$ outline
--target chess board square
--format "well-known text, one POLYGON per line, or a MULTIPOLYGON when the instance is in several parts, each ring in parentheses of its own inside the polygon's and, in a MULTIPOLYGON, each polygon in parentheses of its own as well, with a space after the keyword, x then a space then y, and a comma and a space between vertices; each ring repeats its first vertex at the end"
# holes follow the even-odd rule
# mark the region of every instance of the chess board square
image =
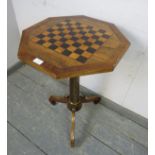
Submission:
POLYGON ((81 50, 85 50, 88 49, 88 46, 87 46, 83 44, 79 47, 81 50))
POLYGON ((84 37, 80 37, 84 40, 88 40, 90 38, 86 36, 82 36, 84 37))
POLYGON ((103 33, 97 32, 94 34, 100 37, 104 34, 103 33))
POLYGON ((77 47, 81 46, 81 44, 77 42, 76 42, 72 44, 73 46, 77 47))
POLYGON ((61 22, 62 25, 65 26, 67 24, 66 21, 61 22))
POLYGON ((80 26, 82 24, 78 22, 74 24, 77 26, 80 26))
POLYGON ((103 33, 107 32, 105 30, 101 29, 100 28, 99 32, 103 33))
POLYGON ((51 33, 56 35, 60 33, 60 31, 56 30, 52 31, 53 32, 51 33))
POLYGON ((42 34, 46 36, 51 33, 47 31, 46 31, 42 33, 42 34))
POLYGON ((71 21, 70 19, 66 19, 65 22, 67 23, 71 21))
POLYGON ((64 29, 62 30, 63 32, 65 28, 66 30, 66 25, 64 25, 60 27, 62 28, 60 29, 64 29))
POLYGON ((72 27, 68 27, 66 28, 70 31, 73 31, 75 29, 72 27))
POLYGON ((96 34, 96 31, 95 31, 91 29, 92 30, 87 31, 92 34, 96 34))
POLYGON ((74 32, 80 33, 78 32, 82 31, 78 29, 74 29, 74 32))
POLYGON ((73 53, 72 54, 71 53, 69 57, 75 59, 77 59, 79 56, 79 54, 73 53))
POLYGON ((76 60, 82 63, 85 63, 87 60, 88 59, 82 56, 79 56, 76 60))
POLYGON ((42 39, 42 38, 46 36, 42 34, 40 34, 35 37, 42 39))
POLYGON ((87 33, 88 31, 89 30, 85 27, 81 29, 83 31, 87 33))
POLYGON ((81 38, 83 35, 79 33, 76 33, 74 36, 78 38, 81 38))
POLYGON ((58 35, 51 37, 56 40, 61 40, 59 39, 63 38, 58 35))
POLYGON ((92 44, 92 43, 88 41, 87 40, 84 44, 88 46, 91 46, 92 44))
POLYGON ((73 24, 67 23, 66 26, 71 27, 72 25, 73 24))
POLYGON ((68 40, 66 38, 62 38, 61 37, 60 41, 64 42, 68 40))
POLYGON ((63 48, 68 48, 70 46, 66 43, 64 43, 60 46, 63 48))
POLYGON ((110 36, 106 34, 103 34, 102 36, 107 39, 111 37, 110 36))
POLYGON ((73 37, 71 38, 73 41, 77 41, 79 39, 77 37, 73 37))
POLYGON ((98 49, 100 46, 96 44, 92 44, 91 47, 95 49, 98 49))
POLYGON ((51 43, 50 42, 46 42, 42 45, 47 48, 51 46, 51 43))
POLYGON ((89 29, 93 29, 93 26, 88 26, 85 28, 89 29))
POLYGON ((90 38, 86 41, 88 41, 92 43, 92 44, 96 42, 96 39, 90 38))
POLYGON ((64 33, 68 33, 71 32, 67 29, 64 29, 63 31, 64 33))
POLYGON ((92 37, 94 35, 90 33, 86 33, 85 36, 90 37, 92 37))
POLYGON ((82 54, 84 51, 78 48, 78 50, 77 48, 74 52, 78 54, 82 54))
POLYGON ((71 35, 75 35, 77 33, 72 31, 68 33, 71 35))
POLYGON ((58 36, 64 37, 66 34, 62 32, 58 34, 60 35, 58 36))
POLYGON ((73 24, 72 27, 74 30, 77 29, 78 26, 75 24, 73 24))
POLYGON ((42 39, 42 40, 47 41, 51 40, 50 39, 50 37, 45 37, 43 38, 42 39))
POLYGON ((100 37, 98 40, 98 41, 105 42, 106 40, 106 38, 104 38, 100 37))
POLYGON ((88 52, 93 53, 97 50, 91 47, 90 46, 87 50, 88 52))
POLYGON ((36 37, 32 37, 32 41, 34 42, 38 42, 40 39, 36 37))
POLYGON ((95 35, 93 35, 92 38, 95 39, 99 39, 99 36, 95 35))
POLYGON ((49 47, 50 49, 54 50, 59 46, 57 46, 53 44, 50 46, 49 47))
POLYGON ((85 34, 87 33, 84 31, 80 31, 79 33, 84 35, 85 34))
POLYGON ((86 24, 81 24, 83 28, 87 28, 88 25, 86 24))
POLYGON ((78 29, 83 31, 87 31, 85 27, 79 26, 78 29))
POLYGON ((73 20, 70 20, 70 24, 71 23, 74 25, 76 25, 77 22, 73 20))
POLYGON ((63 26, 63 24, 62 23, 58 23, 58 24, 55 25, 59 27, 63 26))
POLYGON ((39 40, 37 43, 41 45, 45 43, 45 41, 43 40, 39 40))
POLYGON ((52 37, 51 38, 55 36, 56 36, 56 34, 50 33, 49 32, 48 37, 52 37))
POLYGON ((73 52, 77 49, 77 48, 71 45, 71 47, 70 45, 67 49, 73 52))
POLYGON ((79 43, 82 44, 86 41, 81 38, 76 41, 77 42, 79 43))
POLYGON ((65 49, 61 47, 57 47, 55 50, 59 53, 62 53, 64 50, 65 49))
POLYGON ((74 33, 70 35, 73 35, 77 34, 79 33, 75 30, 77 29, 73 29, 69 32, 74 33))
POLYGON ((99 29, 96 27, 92 27, 91 29, 96 32, 98 32, 99 29))
POLYGON ((58 28, 57 31, 61 32, 65 29, 62 28, 58 28))
POLYGON ((84 58, 88 58, 92 56, 92 54, 88 52, 84 51, 86 52, 83 52, 81 56, 86 57, 84 58))
POLYGON ((66 41, 66 43, 71 45, 76 42, 72 41, 74 40, 69 39, 66 41))
POLYGON ((60 46, 61 48, 62 42, 60 41, 56 41, 54 44, 59 47, 60 46))
POLYGON ((69 34, 67 34, 66 33, 65 38, 70 39, 73 37, 69 34))
POLYGON ((73 52, 70 52, 70 51, 66 49, 67 50, 65 50, 61 53, 66 56, 68 56, 73 52))
POLYGON ((56 41, 56 40, 52 38, 47 42, 55 43, 56 41))
POLYGON ((104 44, 103 43, 102 41, 96 41, 95 44, 100 45, 104 44))
POLYGON ((48 32, 52 32, 52 29, 50 28, 47 29, 48 32))
POLYGON ((58 28, 58 26, 54 25, 56 26, 52 26, 52 31, 59 29, 58 28))

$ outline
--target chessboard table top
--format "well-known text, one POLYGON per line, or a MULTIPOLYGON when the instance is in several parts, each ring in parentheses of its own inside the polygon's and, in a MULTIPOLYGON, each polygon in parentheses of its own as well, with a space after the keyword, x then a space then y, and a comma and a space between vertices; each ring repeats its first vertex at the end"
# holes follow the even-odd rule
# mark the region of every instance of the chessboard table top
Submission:
POLYGON ((19 59, 25 63, 30 65, 39 70, 48 74, 53 77, 58 79, 63 78, 67 78, 91 74, 107 72, 113 71, 119 61, 128 48, 130 44, 123 34, 119 31, 117 27, 113 24, 88 17, 84 16, 67 16, 65 17, 54 17, 48 18, 28 28, 23 31, 18 54, 19 59))

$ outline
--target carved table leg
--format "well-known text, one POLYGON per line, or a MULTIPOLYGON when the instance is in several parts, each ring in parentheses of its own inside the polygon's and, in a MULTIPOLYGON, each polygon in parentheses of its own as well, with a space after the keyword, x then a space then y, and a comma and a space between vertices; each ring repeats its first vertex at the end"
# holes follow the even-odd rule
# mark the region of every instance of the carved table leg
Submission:
POLYGON ((74 147, 75 141, 75 112, 72 112, 72 117, 71 121, 72 123, 70 133, 70 143, 71 147, 74 147))
POLYGON ((68 106, 69 109, 72 113, 72 118, 70 134, 70 143, 71 147, 74 147, 75 141, 75 130, 74 132, 75 128, 75 112, 81 109, 82 104, 80 103, 79 90, 79 77, 73 77, 75 78, 70 78, 70 94, 68 106))
POLYGON ((83 103, 89 103, 94 102, 94 104, 100 103, 98 102, 102 99, 100 97, 96 96, 79 96, 80 92, 79 91, 79 77, 73 77, 75 78, 70 78, 70 94, 71 95, 62 97, 60 96, 50 96, 49 100, 51 104, 55 105, 59 102, 60 103, 65 103, 70 111, 72 112, 71 124, 70 135, 70 143, 71 147, 74 147, 75 141, 75 112, 79 111, 81 108, 83 103))
POLYGON ((101 98, 98 96, 83 96, 85 97, 81 97, 81 101, 82 103, 86 103, 93 102, 94 104, 98 104, 100 102, 101 98))
POLYGON ((56 105, 58 102, 67 104, 69 101, 69 97, 68 96, 64 97, 66 96, 63 97, 59 96, 51 96, 50 95, 49 100, 52 105, 56 105))

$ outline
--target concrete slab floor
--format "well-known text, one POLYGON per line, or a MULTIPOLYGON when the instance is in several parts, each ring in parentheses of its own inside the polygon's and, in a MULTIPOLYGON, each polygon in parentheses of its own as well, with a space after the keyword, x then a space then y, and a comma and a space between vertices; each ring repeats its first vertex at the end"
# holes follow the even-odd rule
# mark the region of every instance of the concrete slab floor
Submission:
POLYGON ((71 114, 65 106, 61 104, 54 106, 50 105, 47 98, 51 95, 68 95, 68 86, 64 84, 61 80, 55 80, 27 66, 24 66, 12 74, 8 78, 8 155, 79 155, 148 155, 147 142, 147 129, 146 129, 132 121, 105 107, 101 104, 96 105, 92 104, 85 104, 81 111, 77 112, 76 117, 76 141, 75 148, 70 148, 69 143, 69 133, 71 122, 71 114))

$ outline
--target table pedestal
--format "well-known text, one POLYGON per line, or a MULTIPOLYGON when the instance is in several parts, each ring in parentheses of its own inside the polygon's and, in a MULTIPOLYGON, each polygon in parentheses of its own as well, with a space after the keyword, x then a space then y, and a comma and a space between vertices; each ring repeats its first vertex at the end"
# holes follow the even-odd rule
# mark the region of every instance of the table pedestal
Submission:
POLYGON ((75 78, 70 78, 70 95, 68 96, 50 96, 49 100, 51 104, 56 105, 58 103, 65 103, 70 111, 72 112, 72 120, 71 118, 72 123, 70 133, 70 141, 71 147, 74 147, 75 139, 74 133, 75 127, 75 112, 80 110, 82 106, 83 103, 87 103, 92 102, 95 104, 99 103, 99 102, 101 98, 98 96, 80 96, 80 94, 79 87, 80 89, 79 82, 79 77, 73 77, 75 78))

